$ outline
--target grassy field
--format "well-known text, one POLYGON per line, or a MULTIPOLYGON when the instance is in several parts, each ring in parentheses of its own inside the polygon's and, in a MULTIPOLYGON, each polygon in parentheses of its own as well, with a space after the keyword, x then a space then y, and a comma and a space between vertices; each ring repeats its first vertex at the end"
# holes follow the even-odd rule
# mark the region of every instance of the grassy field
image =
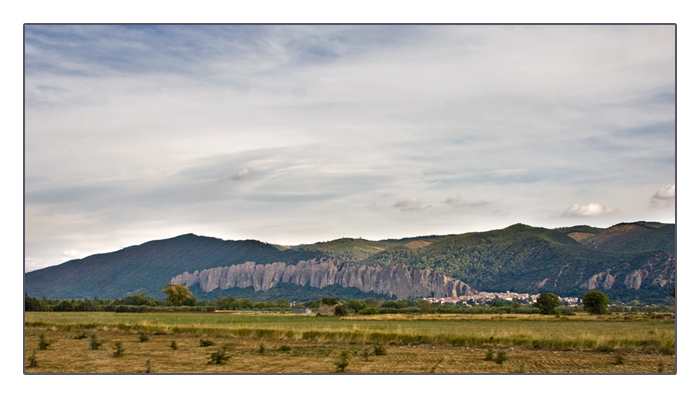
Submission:
POLYGON ((601 317, 584 315, 565 317, 530 315, 387 315, 340 318, 275 314, 229 313, 154 313, 140 314, 100 312, 88 313, 27 312, 25 316, 25 373, 32 373, 275 373, 333 373, 341 369, 352 373, 675 373, 675 324, 669 315, 615 314, 601 317), (90 347, 93 334, 101 345, 97 350, 90 347), (217 351, 229 358, 215 364, 217 351), (49 344, 41 350, 42 341, 49 344), (117 357, 118 345, 122 352, 117 357))

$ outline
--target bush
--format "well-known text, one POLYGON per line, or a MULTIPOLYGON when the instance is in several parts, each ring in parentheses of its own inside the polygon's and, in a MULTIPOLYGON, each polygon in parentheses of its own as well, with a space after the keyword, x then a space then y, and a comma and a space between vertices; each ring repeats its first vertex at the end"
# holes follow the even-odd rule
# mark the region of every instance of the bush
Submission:
POLYGON ((289 352, 291 351, 291 347, 287 345, 283 345, 279 347, 278 350, 282 352, 289 352))
POLYGON ((503 350, 499 350, 494 361, 495 363, 499 364, 499 365, 503 363, 507 358, 506 352, 503 350))
POLYGON ((329 305, 334 305, 339 303, 340 302, 339 298, 335 297, 337 298, 323 298, 321 301, 322 304, 329 305))
POLYGON ((113 345, 114 350, 113 355, 116 358, 121 357, 123 354, 125 350, 123 347, 121 342, 115 342, 113 345))
POLYGON ((625 361, 625 356, 621 351, 617 351, 615 354, 615 358, 614 363, 616 365, 623 365, 625 361))
POLYGON ((38 366, 36 358, 36 353, 33 351, 29 358, 29 363, 28 367, 33 368, 38 366))
POLYGON ((334 312, 335 316, 346 316, 348 313, 347 308, 343 305, 342 304, 335 307, 334 312))
POLYGON ((339 360, 335 363, 336 365, 336 372, 339 373, 344 373, 346 368, 349 364, 349 354, 347 351, 343 351, 340 353, 339 360))
POLYGON ((375 346, 374 347, 374 354, 378 356, 381 355, 387 355, 387 351, 385 346, 381 345, 377 345, 375 346))
POLYGON ((368 307, 361 309, 359 312, 360 315, 370 315, 379 314, 379 310, 377 308, 373 307, 368 307))
POLYGON ((173 340, 172 342, 171 340, 170 348, 174 350, 177 350, 178 348, 177 344, 175 340, 173 340))
POLYGON ((50 343, 49 342, 45 340, 44 334, 42 334, 41 333, 39 342, 38 344, 39 350, 46 350, 50 345, 50 343))
POLYGON ((92 334, 90 344, 90 350, 95 350, 99 349, 102 344, 102 343, 98 341, 95 334, 92 334))
POLYGON ((200 346, 202 347, 206 347, 214 345, 214 342, 210 340, 200 339, 200 346))
POLYGON ((222 346, 219 350, 210 354, 210 359, 209 364, 214 364, 221 365, 228 361, 230 359, 230 355, 226 355, 226 348, 222 346))
POLYGON ((145 342, 149 341, 149 338, 147 334, 143 332, 141 332, 139 337, 139 341, 141 342, 145 342))
POLYGON ((571 307, 560 307, 562 308, 558 308, 557 311, 559 315, 571 316, 575 315, 574 309, 571 307))
POLYGON ((485 360, 489 361, 494 359, 493 354, 493 349, 491 348, 489 348, 486 353, 485 360))
POLYGON ((266 348, 264 344, 262 343, 259 345, 258 352, 260 355, 264 355, 265 353, 266 348))
POLYGON ((366 346, 363 350, 362 354, 363 358, 365 361, 369 361, 370 352, 368 348, 366 346))

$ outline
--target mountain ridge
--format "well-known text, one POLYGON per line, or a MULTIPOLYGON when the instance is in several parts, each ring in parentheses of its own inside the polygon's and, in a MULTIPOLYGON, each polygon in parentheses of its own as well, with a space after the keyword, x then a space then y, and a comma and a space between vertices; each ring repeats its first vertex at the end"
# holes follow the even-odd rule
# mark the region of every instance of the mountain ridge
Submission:
POLYGON ((260 264, 284 263, 293 264, 314 259, 331 258, 348 265, 382 268, 397 265, 429 271, 459 281, 477 290, 490 291, 517 291, 527 293, 549 291, 562 295, 579 295, 592 288, 602 289, 612 297, 631 297, 661 299, 675 283, 675 224, 641 222, 621 223, 605 229, 583 226, 550 229, 519 224, 496 230, 442 236, 436 235, 374 241, 363 239, 343 238, 325 242, 287 247, 251 240, 233 241, 187 234, 132 246, 110 253, 97 254, 25 274, 25 291, 32 296, 60 298, 105 297, 120 297, 141 293, 160 298, 160 289, 177 275, 249 262, 260 264))

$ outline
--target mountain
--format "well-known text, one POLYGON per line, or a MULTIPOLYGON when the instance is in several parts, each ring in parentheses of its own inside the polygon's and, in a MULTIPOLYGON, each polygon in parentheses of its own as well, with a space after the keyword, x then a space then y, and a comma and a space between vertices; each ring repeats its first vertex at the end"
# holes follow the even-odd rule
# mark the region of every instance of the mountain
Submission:
POLYGON ((201 269, 227 266, 248 261, 271 263, 275 261, 289 261, 293 262, 314 258, 320 254, 311 251, 301 252, 284 252, 271 245, 254 240, 230 241, 188 234, 169 239, 152 241, 136 246, 131 246, 115 252, 90 256, 79 260, 72 260, 62 264, 31 272, 25 274, 25 290, 31 297, 69 298, 98 297, 112 298, 121 297, 142 293, 152 297, 165 297, 160 291, 175 275, 185 272, 192 272, 201 269))
POLYGON ((471 289, 484 291, 551 292, 564 296, 581 296, 586 290, 602 290, 613 299, 659 301, 665 299, 676 283, 675 224, 638 222, 620 224, 604 229, 586 226, 549 229, 516 224, 505 229, 445 236, 426 236, 376 241, 348 238, 291 247, 275 246, 256 241, 227 241, 190 234, 131 247, 113 253, 101 254, 25 274, 25 289, 30 296, 59 298, 106 297, 122 297, 139 293, 161 298, 160 289, 173 280, 191 285, 203 297, 222 294, 229 290, 238 294, 280 294, 304 291, 306 296, 335 287, 347 294, 383 294, 401 296, 460 293, 471 289), (361 269, 365 276, 350 283, 339 274, 349 275, 361 269))

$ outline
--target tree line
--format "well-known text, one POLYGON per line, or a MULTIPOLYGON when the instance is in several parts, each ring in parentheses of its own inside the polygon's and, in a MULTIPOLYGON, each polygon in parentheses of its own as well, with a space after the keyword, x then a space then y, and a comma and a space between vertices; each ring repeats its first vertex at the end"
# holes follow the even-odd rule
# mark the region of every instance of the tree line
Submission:
POLYGON ((321 304, 331 305, 335 306, 335 315, 410 314, 445 313, 491 313, 563 315, 572 315, 576 312, 584 311, 594 314, 605 314, 611 312, 633 311, 646 312, 673 312, 674 308, 666 306, 628 306, 612 305, 606 295, 598 291, 591 291, 584 294, 582 306, 562 306, 559 297, 552 293, 541 293, 535 303, 530 304, 514 301, 495 299, 481 305, 432 303, 419 298, 410 298, 398 300, 369 297, 362 299, 351 299, 343 301, 338 298, 324 298, 302 302, 291 302, 282 298, 266 301, 253 301, 247 298, 223 297, 211 300, 196 300, 187 287, 180 285, 168 284, 162 291, 166 296, 166 300, 157 300, 142 293, 119 299, 88 298, 78 299, 67 299, 35 298, 25 294, 25 311, 88 312, 95 311, 118 312, 193 312, 236 311, 291 312, 299 308, 318 310, 321 304))

